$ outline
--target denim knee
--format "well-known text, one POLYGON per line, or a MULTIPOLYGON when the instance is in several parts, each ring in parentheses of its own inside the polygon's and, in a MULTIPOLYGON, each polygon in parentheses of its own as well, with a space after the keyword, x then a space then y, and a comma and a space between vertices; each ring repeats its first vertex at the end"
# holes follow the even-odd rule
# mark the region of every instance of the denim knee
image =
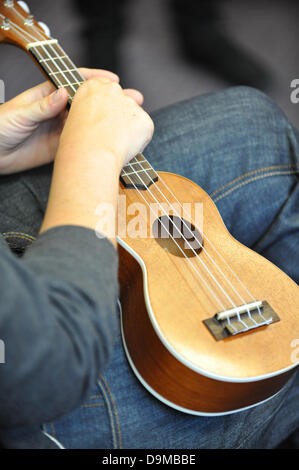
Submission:
POLYGON ((273 126, 278 133, 289 124, 283 112, 275 102, 267 95, 261 91, 256 89, 244 86, 237 86, 191 98, 187 100, 168 106, 170 107, 155 111, 152 115, 157 126, 155 134, 163 133, 162 141, 166 140, 169 127, 176 127, 176 133, 171 129, 174 134, 179 135, 185 130, 189 131, 198 128, 202 129, 205 128, 205 133, 214 133, 225 129, 229 134, 230 130, 238 129, 242 129, 245 133, 252 128, 256 131, 266 134, 269 128, 273 131, 273 126))
POLYGON ((219 178, 218 166, 222 168, 221 172, 226 173, 228 180, 245 173, 262 168, 267 167, 286 165, 296 166, 299 153, 299 135, 273 100, 261 91, 243 86, 229 88, 189 99, 154 112, 155 131, 153 139, 145 151, 151 163, 160 170, 175 172, 199 182, 203 185, 206 191, 212 192, 220 186, 223 178, 219 178), (218 175, 218 182, 215 181, 214 173, 218 175), (236 171, 231 170, 236 166, 236 171), (201 175, 205 175, 204 181, 201 175))
MULTIPOLYGON (((244 153, 244 157, 254 161, 267 153, 268 158, 264 157, 264 165, 290 164, 295 165, 299 154, 299 144, 298 131, 294 128, 278 105, 267 95, 261 91, 250 87, 240 86, 230 88, 207 96, 205 106, 210 107, 209 112, 206 108, 206 118, 210 114, 210 121, 218 122, 213 130, 221 142, 226 144, 227 151, 236 150, 244 153)), ((205 113, 203 107, 204 101, 199 98, 198 105, 201 109, 201 113, 205 113)))
POLYGON ((263 117, 265 126, 275 120, 282 120, 285 124, 286 118, 280 107, 272 100, 270 96, 259 90, 254 88, 243 86, 238 86, 229 88, 223 92, 226 100, 230 102, 231 106, 229 107, 232 111, 237 110, 242 113, 243 116, 246 116, 247 121, 251 120, 255 121, 257 117, 263 117))

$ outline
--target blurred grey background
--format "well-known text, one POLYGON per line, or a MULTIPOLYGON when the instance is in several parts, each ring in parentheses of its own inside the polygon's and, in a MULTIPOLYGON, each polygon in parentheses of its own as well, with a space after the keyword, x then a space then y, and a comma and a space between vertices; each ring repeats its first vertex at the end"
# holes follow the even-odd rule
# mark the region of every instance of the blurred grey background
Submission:
MULTIPOLYGON (((144 108, 150 111, 193 96, 232 86, 233 82, 222 75, 206 67, 201 61, 191 60, 181 47, 183 33, 179 33, 169 0, 127 0, 122 6, 122 27, 123 33, 117 45, 119 58, 117 67, 120 71, 122 85, 139 88, 145 96, 144 108)), ((298 50, 299 38, 299 6, 296 0, 227 0, 216 2, 216 8, 222 11, 217 25, 224 28, 227 38, 248 54, 262 66, 270 81, 265 90, 280 106, 295 125, 299 128, 299 106, 290 102, 290 83, 295 78, 299 78, 298 50)), ((96 40, 91 48, 87 46, 83 33, 88 25, 80 7, 84 2, 72 0, 28 0, 31 11, 37 19, 43 21, 49 25, 53 37, 58 38, 61 44, 78 66, 90 65, 89 56, 92 48, 93 60, 99 55, 98 67, 102 68, 101 53, 106 54, 104 62, 107 62, 107 46, 110 40, 107 36, 107 25, 111 19, 103 25, 99 24, 96 40)), ((24 90, 40 82, 43 78, 40 72, 25 53, 12 46, 0 45, 0 79, 5 80, 7 100, 24 90)), ((112 15, 118 15, 112 0, 112 15)), ((115 29, 116 19, 112 18, 111 27, 115 29)), ((94 5, 94 2, 85 2, 85 6, 94 5)), ((105 6, 106 2, 98 1, 98 5, 105 6)), ((189 29, 197 23, 196 17, 189 29)), ((185 33, 189 30, 187 23, 185 33)))

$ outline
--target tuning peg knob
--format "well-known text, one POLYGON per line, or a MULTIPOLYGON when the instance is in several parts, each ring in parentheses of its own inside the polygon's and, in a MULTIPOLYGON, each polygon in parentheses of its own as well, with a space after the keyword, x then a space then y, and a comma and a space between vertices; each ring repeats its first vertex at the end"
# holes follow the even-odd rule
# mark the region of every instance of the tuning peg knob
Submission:
POLYGON ((17 2, 21 8, 23 8, 28 14, 30 13, 30 9, 26 2, 22 1, 17 1, 17 2))
POLYGON ((43 30, 48 37, 51 37, 51 32, 49 28, 46 24, 42 22, 38 22, 39 25, 43 30))

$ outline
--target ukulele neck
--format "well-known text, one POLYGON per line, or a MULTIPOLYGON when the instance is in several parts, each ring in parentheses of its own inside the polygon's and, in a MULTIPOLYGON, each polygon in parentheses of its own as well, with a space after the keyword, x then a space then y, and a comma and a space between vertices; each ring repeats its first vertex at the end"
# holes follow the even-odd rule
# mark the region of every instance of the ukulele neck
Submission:
POLYGON ((27 49, 36 61, 44 73, 51 81, 55 86, 57 88, 66 88, 69 96, 69 106, 71 104, 76 92, 85 79, 60 45, 57 40, 53 39, 52 40, 36 42, 28 44, 27 49))

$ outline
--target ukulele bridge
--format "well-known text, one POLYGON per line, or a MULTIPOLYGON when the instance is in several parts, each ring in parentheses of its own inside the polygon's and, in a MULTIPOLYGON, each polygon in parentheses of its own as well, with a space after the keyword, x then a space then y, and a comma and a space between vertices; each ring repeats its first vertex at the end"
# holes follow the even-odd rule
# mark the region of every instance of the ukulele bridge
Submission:
POLYGON ((265 326, 281 320, 272 308, 266 301, 258 301, 246 304, 227 310, 218 313, 212 317, 205 320, 203 322, 217 341, 265 326))

